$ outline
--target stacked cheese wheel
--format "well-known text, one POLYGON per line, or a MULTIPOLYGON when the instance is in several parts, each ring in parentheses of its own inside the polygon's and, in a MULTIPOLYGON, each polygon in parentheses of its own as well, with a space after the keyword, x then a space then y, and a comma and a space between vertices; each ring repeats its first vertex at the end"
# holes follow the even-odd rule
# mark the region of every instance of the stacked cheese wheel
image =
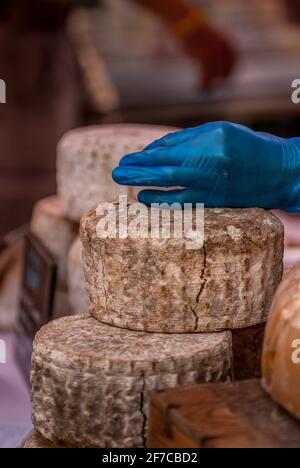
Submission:
MULTIPOLYGON (((282 275, 283 227, 273 214, 260 209, 235 210, 229 209, 206 209, 204 217, 204 246, 190 245, 188 234, 183 231, 181 238, 175 238, 175 218, 170 216, 170 239, 153 238, 150 209, 140 206, 148 230, 146 238, 143 233, 135 239, 129 236, 121 240, 118 235, 103 239, 99 237, 98 227, 104 218, 97 209, 92 209, 82 218, 81 227, 85 272, 90 303, 90 314, 98 320, 112 325, 139 331, 173 333, 214 332, 226 329, 234 329, 253 326, 266 321, 273 297, 282 275)), ((121 208, 119 203, 113 203, 117 219, 121 219, 121 208)), ((134 221, 135 216, 128 205, 127 225, 134 221)), ((145 225, 139 213, 140 228, 145 225)), ((193 210, 194 224, 198 215, 193 210)), ((125 227, 119 223, 119 233, 125 227)), ((163 211, 157 214, 162 216, 163 211)))
POLYGON ((57 169, 58 195, 46 198, 38 202, 34 208, 31 221, 31 231, 44 245, 52 255, 58 267, 58 282, 56 291, 54 317, 87 312, 87 301, 85 289, 80 241, 78 239, 80 218, 85 211, 101 201, 116 197, 122 193, 132 197, 138 192, 134 189, 121 187, 114 183, 111 176, 112 171, 118 164, 120 158, 126 153, 139 151, 154 140, 175 129, 165 127, 146 125, 106 125, 96 127, 77 129, 66 134, 58 145, 57 169))
POLYGON ((296 418, 300 419, 300 263, 298 263, 286 276, 279 288, 275 297, 270 318, 267 327, 264 345, 263 358, 263 383, 264 387, 274 400, 282 406, 296 418))
POLYGON ((81 129, 70 132, 62 139, 58 147, 58 193, 61 198, 65 212, 69 218, 77 222, 86 211, 101 201, 115 200, 120 194, 124 194, 131 198, 136 195, 137 190, 131 187, 121 187, 112 181, 111 172, 118 164, 121 157, 125 154, 140 151, 153 141, 176 129, 172 128, 140 125, 108 125, 99 127, 92 127, 88 129, 81 129))
POLYGON ((44 438, 55 443, 63 442, 68 445, 79 447, 144 447, 147 422, 148 401, 147 396, 149 390, 170 388, 180 385, 191 385, 195 383, 223 380, 231 376, 231 349, 230 336, 228 332, 206 335, 196 334, 188 338, 183 335, 165 335, 134 332, 112 327, 87 317, 66 317, 53 322, 41 330, 35 339, 31 375, 34 426, 44 438))
MULTIPOLYGON (((131 218, 137 207, 126 203, 127 222, 123 216, 124 207, 115 202, 108 205, 116 215, 118 229, 123 232, 129 222, 136 225, 136 236, 101 236, 99 227, 106 215, 104 210, 90 207, 90 202, 104 202, 110 180, 103 181, 102 192, 97 200, 97 178, 108 166, 107 175, 117 162, 110 159, 117 141, 127 135, 129 144, 137 143, 137 135, 144 132, 141 127, 134 127, 127 134, 122 126, 114 130, 104 127, 103 134, 98 130, 71 133, 60 145, 59 166, 60 195, 63 201, 63 209, 75 223, 84 209, 89 208, 81 222, 82 248, 78 239, 73 243, 67 264, 74 309, 86 315, 62 318, 47 325, 37 334, 34 344, 31 380, 34 424, 36 432, 24 446, 46 445, 64 447, 144 447, 146 439, 148 415, 148 392, 206 382, 214 382, 254 375, 258 367, 262 332, 274 294, 282 276, 283 230, 281 223, 271 213, 258 209, 241 210, 221 209, 205 210, 204 243, 194 242, 183 232, 181 237, 174 235, 174 217, 170 216, 170 236, 151 236, 154 221, 148 208, 139 206, 140 214, 139 222, 131 218), (107 159, 97 167, 102 140, 107 159), (82 250, 85 278, 78 269, 82 250), (148 226, 141 237, 141 225, 147 220, 148 226), (86 287, 88 303, 82 295, 86 287)), ((197 212, 191 211, 192 223, 197 225, 197 212)), ((148 136, 155 137, 152 130, 144 135, 144 145, 148 136)), ((133 147, 121 146, 124 153, 133 147)), ((165 216, 166 212, 158 211, 158 217, 165 216)))

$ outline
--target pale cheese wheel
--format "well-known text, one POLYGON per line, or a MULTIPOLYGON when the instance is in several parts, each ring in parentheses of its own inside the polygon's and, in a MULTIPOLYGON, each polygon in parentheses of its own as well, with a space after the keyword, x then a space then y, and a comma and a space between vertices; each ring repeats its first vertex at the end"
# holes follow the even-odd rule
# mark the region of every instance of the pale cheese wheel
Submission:
POLYGON ((166 127, 147 125, 137 125, 123 124, 121 125, 107 125, 76 129, 66 134, 58 145, 57 170, 58 192, 63 202, 64 210, 69 218, 78 222, 85 212, 101 201, 106 200, 113 200, 120 194, 126 194, 130 198, 137 195, 138 189, 131 187, 121 187, 112 180, 112 170, 118 166, 121 157, 129 153, 140 151, 153 141, 177 129, 166 127))
POLYGON ((22 280, 22 269, 21 254, 20 259, 16 259, 12 261, 10 268, 7 269, 3 277, 0 277, 0 331, 13 331, 17 324, 19 312, 19 304, 22 280))
POLYGON ((78 225, 70 221, 66 217, 60 198, 56 196, 52 196, 41 200, 35 205, 32 216, 30 227, 31 232, 39 239, 52 255, 58 266, 58 273, 59 287, 65 288, 67 276, 67 258, 70 247, 75 238, 78 233, 78 225))
POLYGON ((277 291, 273 304, 270 318, 266 330, 263 354, 263 386, 273 399, 298 419, 300 419, 300 263, 298 263, 285 277, 277 291))
POLYGON ((166 335, 132 332, 102 324, 93 318, 78 316, 64 318, 54 321, 42 328, 35 338, 32 358, 31 389, 34 426, 44 438, 54 443, 61 442, 77 447, 99 447, 108 448, 143 447, 145 443, 145 433, 148 415, 148 391, 191 385, 197 383, 228 380, 231 375, 232 360, 231 337, 230 331, 217 334, 166 335))
POLYGON ((74 315, 80 315, 88 313, 88 303, 84 273, 83 261, 82 256, 82 246, 81 241, 79 237, 77 237, 70 249, 68 259, 68 296, 71 309, 74 315))
MULTIPOLYGON (((171 224, 171 239, 154 238, 150 233, 151 221, 147 238, 131 237, 124 238, 116 237, 99 238, 99 223, 102 219, 98 209, 92 209, 81 219, 81 236, 90 315, 105 323, 133 330, 169 333, 214 332, 226 329, 247 328, 266 321, 275 291, 282 277, 283 239, 283 227, 280 221, 270 212, 260 209, 205 209, 205 232, 204 247, 188 249, 186 237, 175 238, 171 224)), ((114 203, 118 218, 124 210, 119 203, 114 203)), ((152 219, 149 210, 141 214, 141 219, 152 219)), ((128 214, 128 225, 135 219, 128 214)), ((122 226, 122 220, 118 227, 122 226)))

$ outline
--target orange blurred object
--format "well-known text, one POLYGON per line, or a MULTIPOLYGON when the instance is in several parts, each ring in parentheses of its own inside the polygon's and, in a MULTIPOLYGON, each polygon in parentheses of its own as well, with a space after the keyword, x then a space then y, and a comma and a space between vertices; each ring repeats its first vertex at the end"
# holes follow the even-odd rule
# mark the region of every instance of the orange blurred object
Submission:
POLYGON ((188 54, 194 58, 199 64, 202 70, 202 81, 201 85, 202 89, 209 90, 220 80, 224 80, 229 76, 233 69, 236 61, 237 55, 234 47, 226 36, 214 26, 200 9, 193 6, 189 0, 166 0, 162 2, 159 0, 134 0, 151 9, 162 17, 167 23, 170 29, 177 38, 182 41, 184 47, 188 54))

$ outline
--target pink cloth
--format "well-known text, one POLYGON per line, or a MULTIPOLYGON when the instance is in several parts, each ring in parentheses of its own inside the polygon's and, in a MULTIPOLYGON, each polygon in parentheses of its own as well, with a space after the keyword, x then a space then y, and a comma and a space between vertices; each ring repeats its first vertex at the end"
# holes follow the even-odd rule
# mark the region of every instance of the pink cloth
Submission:
POLYGON ((300 258, 300 215, 295 214, 291 214, 279 211, 274 211, 275 215, 280 218, 284 225, 285 229, 285 242, 284 263, 284 267, 286 271, 292 268, 300 258))
POLYGON ((299 246, 300 248, 300 213, 299 215, 295 214, 291 214, 279 211, 274 211, 275 215, 280 218, 283 223, 285 227, 285 244, 288 245, 292 245, 299 246))

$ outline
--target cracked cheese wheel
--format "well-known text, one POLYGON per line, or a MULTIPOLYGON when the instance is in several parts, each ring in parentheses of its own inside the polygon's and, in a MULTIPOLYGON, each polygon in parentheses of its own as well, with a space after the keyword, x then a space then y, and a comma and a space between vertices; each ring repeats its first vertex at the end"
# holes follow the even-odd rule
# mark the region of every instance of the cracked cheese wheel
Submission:
POLYGON ((126 154, 142 150, 154 140, 161 138, 166 134, 175 130, 175 128, 146 125, 123 125, 106 125, 73 130, 65 135, 58 146, 57 168, 58 172, 58 192, 63 202, 64 210, 69 218, 78 222, 84 213, 102 200, 113 200, 120 194, 126 194, 131 198, 137 194, 138 190, 132 187, 122 187, 112 181, 112 170, 118 166, 120 158, 126 154))
POLYGON ((273 399, 298 419, 300 419, 300 262, 286 275, 277 292, 273 303, 271 315, 268 323, 265 338, 263 353, 263 386, 273 399))
POLYGON ((60 319, 44 326, 35 338, 32 360, 31 387, 34 428, 46 439, 54 443, 60 442, 77 447, 101 447, 105 448, 142 447, 145 443, 145 432, 148 414, 148 391, 192 385, 198 383, 226 380, 231 377, 232 365, 231 333, 227 332, 213 334, 177 335, 165 335, 133 332, 109 326, 89 317, 75 316, 60 319))
POLYGON ((82 255, 82 246, 81 241, 78 236, 71 248, 69 252, 68 261, 68 292, 69 302, 73 315, 80 315, 88 313, 88 304, 84 274, 83 262, 82 255))
MULTIPOLYGON (((283 240, 283 227, 280 221, 270 212, 260 209, 205 209, 205 234, 204 247, 188 249, 185 237, 176 239, 173 233, 174 218, 171 216, 171 239, 155 239, 149 228, 154 226, 149 222, 148 237, 132 236, 121 238, 118 233, 116 238, 99 236, 99 227, 104 218, 98 215, 99 210, 92 209, 81 219, 81 236, 90 315, 102 322, 124 328, 141 331, 171 333, 204 332, 214 332, 222 330, 251 327, 266 321, 274 294, 282 276, 283 240)), ((153 217, 144 206, 141 213, 141 227, 153 217)), ((122 215, 118 228, 122 225, 124 208, 115 202, 117 219, 122 215)), ((136 217, 128 214, 128 226, 136 217)))
POLYGON ((65 216, 61 201, 58 196, 53 196, 41 200, 35 205, 32 216, 30 228, 31 232, 42 242, 52 255, 58 266, 58 273, 59 287, 65 289, 66 285, 67 271, 67 258, 70 247, 75 238, 78 233, 78 225, 69 221, 65 216))

